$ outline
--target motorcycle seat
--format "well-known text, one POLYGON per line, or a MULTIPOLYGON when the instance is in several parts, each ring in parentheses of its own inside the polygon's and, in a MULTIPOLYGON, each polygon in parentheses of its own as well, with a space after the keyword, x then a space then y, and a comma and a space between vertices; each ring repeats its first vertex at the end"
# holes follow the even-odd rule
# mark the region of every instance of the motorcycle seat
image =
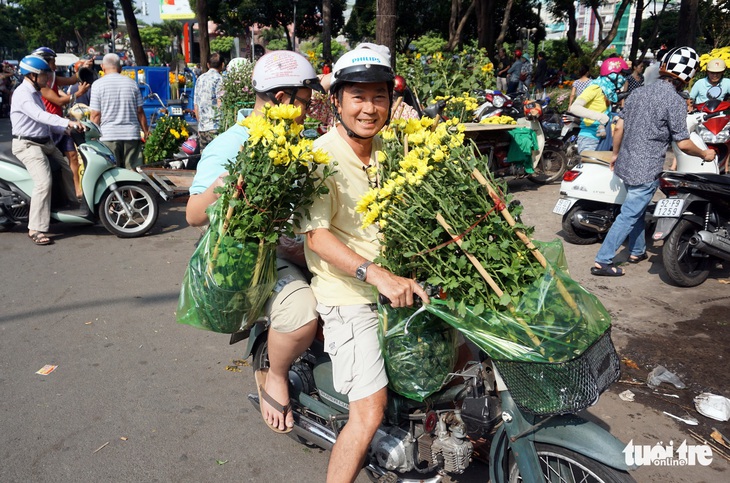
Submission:
POLYGON ((601 162, 606 163, 610 163, 612 156, 612 151, 583 151, 580 156, 589 160, 601 162))
POLYGON ((25 169, 25 165, 12 153, 10 143, 4 143, 0 145, 0 159, 11 164, 16 165, 25 169))

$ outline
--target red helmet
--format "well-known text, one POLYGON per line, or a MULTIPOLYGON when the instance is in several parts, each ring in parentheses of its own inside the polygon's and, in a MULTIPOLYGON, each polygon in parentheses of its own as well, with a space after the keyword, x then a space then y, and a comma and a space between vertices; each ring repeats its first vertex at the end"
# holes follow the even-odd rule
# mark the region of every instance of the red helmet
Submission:
POLYGON ((600 68, 600 76, 608 76, 609 74, 616 73, 620 74, 624 70, 628 70, 628 65, 622 58, 618 57, 611 57, 604 60, 600 68))
POLYGON ((516 49, 515 51, 515 55, 518 57, 522 57, 522 51, 520 49, 516 49))

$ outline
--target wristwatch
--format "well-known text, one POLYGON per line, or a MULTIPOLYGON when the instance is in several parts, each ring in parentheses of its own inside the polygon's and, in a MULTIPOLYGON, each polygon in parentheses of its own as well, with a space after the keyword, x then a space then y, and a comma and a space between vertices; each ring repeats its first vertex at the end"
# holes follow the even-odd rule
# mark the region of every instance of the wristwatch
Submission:
POLYGON ((374 262, 371 261, 366 261, 358 267, 355 273, 355 278, 362 282, 366 281, 368 267, 374 262))

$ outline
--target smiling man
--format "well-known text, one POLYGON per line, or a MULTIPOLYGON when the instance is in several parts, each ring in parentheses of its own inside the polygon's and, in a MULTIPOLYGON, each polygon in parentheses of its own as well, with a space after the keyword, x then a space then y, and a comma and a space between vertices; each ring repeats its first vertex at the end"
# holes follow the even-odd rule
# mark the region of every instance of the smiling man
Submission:
POLYGON ((315 147, 330 153, 335 174, 325 180, 329 193, 314 200, 300 231, 308 237, 305 249, 308 267, 314 275, 311 285, 318 303, 317 309, 324 323, 325 347, 332 360, 334 388, 349 397, 349 420, 334 445, 328 468, 327 482, 353 482, 362 466, 371 440, 382 420, 387 400, 387 377, 377 338, 377 314, 373 286, 392 301, 395 307, 413 305, 414 293, 428 303, 428 296, 414 280, 397 276, 372 262, 380 250, 375 224, 363 230, 361 217, 354 208, 362 196, 378 180, 366 170, 376 163, 376 152, 380 149, 381 141, 377 134, 389 120, 394 74, 386 58, 371 48, 358 48, 343 55, 334 66, 330 94, 337 122, 336 127, 315 142, 315 147))

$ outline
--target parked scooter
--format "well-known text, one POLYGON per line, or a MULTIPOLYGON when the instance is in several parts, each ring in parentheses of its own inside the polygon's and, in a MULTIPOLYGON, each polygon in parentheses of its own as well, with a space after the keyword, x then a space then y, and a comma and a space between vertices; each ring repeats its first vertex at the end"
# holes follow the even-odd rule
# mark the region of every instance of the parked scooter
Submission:
MULTIPOLYGON (((389 390, 386 417, 370 444, 365 471, 372 481, 409 483, 424 482, 438 483, 447 474, 462 474, 470 464, 476 445, 489 449, 489 480, 495 483, 525 481, 553 481, 555 475, 560 475, 560 481, 609 482, 613 483, 634 481, 628 473, 623 444, 603 428, 574 414, 578 409, 555 415, 539 415, 529 412, 517 398, 517 387, 511 391, 497 370, 501 367, 481 351, 472 361, 453 373, 451 382, 424 402, 408 399, 389 390)), ((330 450, 348 419, 348 397, 334 390, 332 380, 332 363, 325 349, 321 329, 312 346, 292 364, 289 373, 289 387, 295 425, 289 436, 303 443, 330 450)), ((607 333, 579 357, 592 368, 584 368, 607 386, 619 376, 619 360, 607 333)), ((245 357, 252 356, 253 371, 268 367, 267 322, 260 321, 247 330, 232 336, 231 343, 248 338, 245 357)), ((247 397, 256 408, 261 409, 258 394, 251 394, 247 397)), ((545 377, 545 385, 557 384, 557 378, 545 377)))
MULTIPOLYGON (((98 140, 101 135, 98 126, 91 121, 83 120, 86 142, 78 147, 84 170, 82 181, 83 196, 78 209, 62 210, 52 202, 51 219, 62 223, 93 224, 99 220, 109 232, 121 238, 139 237, 148 232, 154 225, 159 214, 158 199, 155 192, 138 173, 117 166, 112 152, 98 140)), ((31 198, 34 183, 22 162, 9 152, 0 152, 0 231, 12 229, 16 224, 28 221, 31 198)), ((62 185, 60 180, 54 180, 52 200, 65 197, 57 195, 62 185)), ((59 169, 54 176, 60 176, 59 169)))
POLYGON ((581 118, 568 112, 562 114, 562 122, 563 124, 560 137, 563 144, 563 149, 566 154, 567 160, 567 169, 570 169, 580 163, 580 155, 577 149, 577 140, 580 130, 580 124, 581 118))
MULTIPOLYGON (((508 153, 512 140, 507 131, 512 126, 502 126, 506 129, 498 130, 496 125, 471 124, 467 125, 466 135, 474 140, 479 150, 483 155, 488 156, 488 166, 493 175, 500 177, 524 177, 538 184, 548 184, 561 179, 566 169, 567 159, 562 149, 562 144, 558 139, 546 138, 543 128, 544 117, 542 104, 537 101, 527 100, 523 102, 519 100, 522 110, 516 121, 518 126, 530 128, 536 133, 538 149, 532 152, 533 168, 534 172, 529 174, 525 172, 524 166, 508 161, 508 153)), ((490 117, 505 115, 514 108, 514 104, 504 104, 502 109, 485 109, 483 105, 475 111, 475 118, 480 120, 490 117), (505 111, 505 105, 509 111, 505 111)))

